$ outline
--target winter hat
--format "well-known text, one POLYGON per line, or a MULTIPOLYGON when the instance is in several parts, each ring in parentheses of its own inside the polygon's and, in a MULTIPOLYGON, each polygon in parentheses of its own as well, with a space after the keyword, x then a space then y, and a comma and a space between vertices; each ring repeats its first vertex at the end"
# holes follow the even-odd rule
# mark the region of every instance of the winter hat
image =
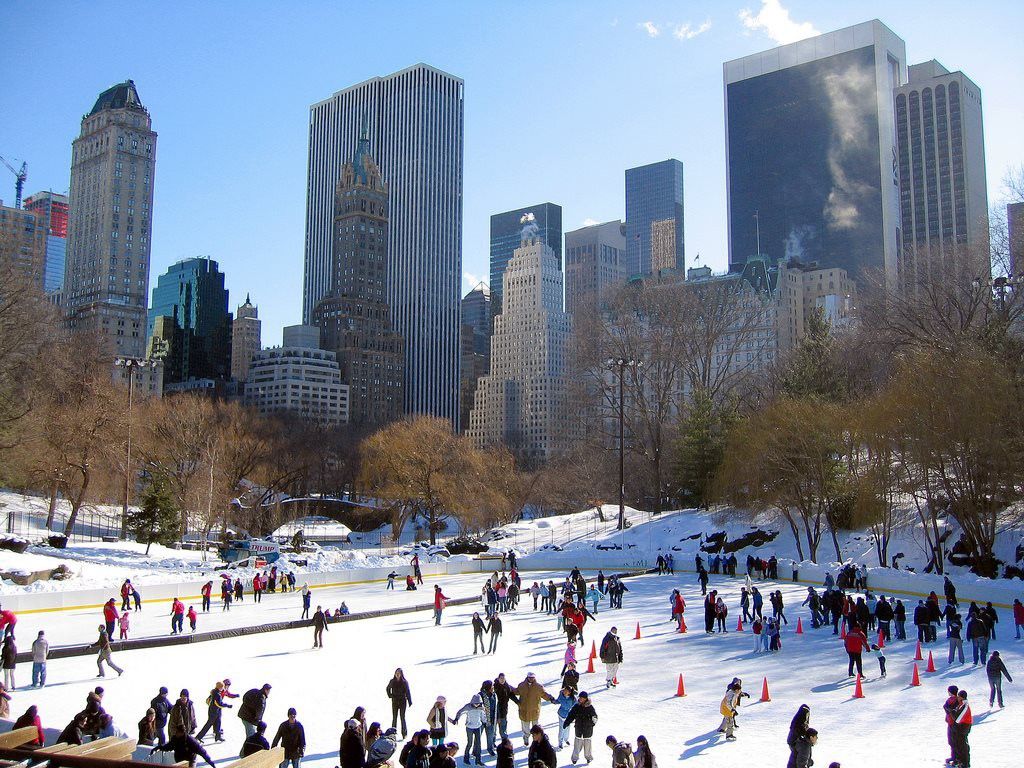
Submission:
POLYGON ((444 705, 446 702, 446 698, 443 696, 438 696, 436 700, 437 703, 444 705))
POLYGON ((532 671, 527 674, 527 679, 536 679, 536 674, 532 671))
POLYGON ((385 736, 389 736, 394 735, 397 733, 397 729, 394 727, 389 727, 384 733, 385 736))
POLYGON ((473 694, 471 698, 471 705, 476 706, 482 705, 482 700, 480 694, 473 694))
POLYGON ((159 692, 161 695, 165 695, 169 692, 167 688, 162 686, 161 688, 160 686, 159 692))
POLYGON ((582 691, 578 694, 578 698, 589 698, 589 696, 587 692, 586 691, 582 691))
POLYGON ((188 689, 182 689, 180 692, 180 696, 183 696, 187 698, 189 696, 189 692, 188 689))
POLYGON ((359 723, 354 719, 350 719, 345 722, 345 727, 350 729, 354 729, 358 727, 359 723))

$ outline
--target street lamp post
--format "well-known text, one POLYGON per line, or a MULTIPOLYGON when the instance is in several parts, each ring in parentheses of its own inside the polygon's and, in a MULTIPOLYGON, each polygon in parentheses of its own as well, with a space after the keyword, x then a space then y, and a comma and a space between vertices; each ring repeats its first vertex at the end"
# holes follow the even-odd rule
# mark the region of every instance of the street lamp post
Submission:
POLYGON ((131 485, 131 456, 134 376, 137 369, 156 368, 158 361, 153 359, 146 359, 123 357, 119 357, 114 360, 116 366, 124 368, 127 373, 129 386, 128 415, 127 429, 125 482, 121 526, 121 539, 125 538, 127 534, 127 519, 131 485))
POLYGON ((634 359, 616 358, 608 361, 608 367, 618 367, 619 387, 618 400, 619 420, 618 441, 619 463, 619 486, 618 497, 619 501, 618 530, 622 531, 625 527, 624 504, 624 386, 625 368, 630 367, 636 368, 643 363, 634 359))

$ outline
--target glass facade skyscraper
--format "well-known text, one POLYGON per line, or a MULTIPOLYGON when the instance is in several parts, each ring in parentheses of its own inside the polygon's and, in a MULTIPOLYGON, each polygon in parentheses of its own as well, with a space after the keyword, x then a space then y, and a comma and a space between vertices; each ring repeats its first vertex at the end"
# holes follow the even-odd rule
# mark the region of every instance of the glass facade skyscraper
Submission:
POLYGON ((672 268, 683 275, 685 268, 683 192, 683 165, 679 160, 669 159, 664 161, 625 170, 626 237, 626 257, 624 267, 627 278, 672 268))
POLYGON ((312 324, 314 306, 331 290, 333 270, 333 229, 336 186, 364 128, 390 195, 386 297, 394 329, 404 338, 404 413, 429 414, 448 419, 457 427, 459 419, 459 364, 463 157, 463 80, 427 65, 418 64, 393 74, 374 78, 342 90, 310 108, 303 311, 304 323, 312 324))
POLYGON ((562 269, 562 206, 548 202, 492 215, 490 219, 490 271, 491 315, 500 314, 502 304, 503 276, 515 250, 520 246, 522 232, 524 224, 523 217, 532 213, 540 238, 553 250, 559 269, 562 269))
POLYGON ((905 43, 879 21, 875 20, 724 63, 727 147, 730 269, 738 269, 759 251, 773 262, 791 258, 844 269, 857 281, 876 268, 894 276, 900 227, 893 90, 906 81, 905 43))

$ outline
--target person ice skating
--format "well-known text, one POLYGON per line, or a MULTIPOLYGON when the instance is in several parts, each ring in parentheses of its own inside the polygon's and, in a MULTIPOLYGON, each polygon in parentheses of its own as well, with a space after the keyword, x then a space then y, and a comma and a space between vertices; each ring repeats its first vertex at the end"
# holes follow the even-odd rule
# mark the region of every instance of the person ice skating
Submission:
POLYGON ((46 680, 46 666, 49 649, 49 645, 43 630, 40 630, 31 647, 32 657, 32 688, 44 687, 46 680))
POLYGON ((617 685, 617 671, 623 660, 623 651, 621 641, 617 634, 617 627, 613 626, 603 639, 599 651, 599 655, 606 668, 606 689, 617 685))
POLYGON ((493 686, 497 702, 497 711, 496 724, 501 737, 507 737, 507 721, 509 700, 518 703, 518 698, 515 693, 514 690, 508 682, 504 673, 502 672, 494 679, 493 686))
POLYGON ((116 607, 114 598, 110 598, 103 606, 103 614, 105 626, 108 636, 113 637, 116 626, 120 616, 116 607))
POLYGON ((402 738, 405 738, 407 733, 406 712, 407 706, 412 706, 410 687, 402 669, 398 667, 386 687, 386 695, 391 700, 392 716, 392 727, 397 727, 400 717, 402 738))
POLYGON ((233 586, 230 578, 222 578, 221 585, 221 589, 222 611, 230 611, 231 606, 233 599, 233 586))
POLYGON ((740 686, 735 683, 731 683, 728 687, 726 692, 720 703, 720 712, 723 718, 723 722, 719 731, 724 733, 727 741, 734 741, 736 738, 734 734, 735 726, 735 719, 738 713, 740 686))
POLYGON ((482 734, 486 737, 486 750, 491 757, 495 756, 497 717, 497 699, 492 680, 483 680, 479 693, 481 697, 486 718, 482 734))
POLYGON ((201 743, 204 739, 206 734, 212 729, 216 742, 223 742, 222 710, 233 706, 224 701, 223 695, 224 683, 218 680, 210 693, 206 701, 208 709, 207 721, 199 732, 196 737, 201 743))
POLYGON ((528 767, 533 768, 543 766, 547 768, 557 768, 557 757, 555 751, 542 727, 536 724, 531 727, 529 734, 528 767))
MULTIPOLYGON (((656 758, 650 748, 647 738, 640 734, 637 738, 637 748, 634 755, 635 768, 657 768, 657 763, 656 758)), ((671 555, 669 560, 671 564, 671 555)))
POLYGON ((105 627, 101 625, 98 628, 99 633, 98 640, 92 645, 98 649, 97 663, 98 671, 97 677, 105 677, 104 662, 120 676, 123 674, 124 670, 117 665, 112 659, 112 654, 110 640, 105 627))
POLYGON ((416 585, 423 585, 423 581, 418 554, 414 554, 411 561, 411 565, 413 569, 413 577, 415 575, 416 585))
POLYGON ((394 590, 394 580, 400 575, 396 572, 392 571, 387 575, 387 579, 386 590, 394 590))
POLYGON ((856 666, 858 675, 863 676, 862 657, 863 651, 869 644, 866 636, 857 624, 853 623, 844 642, 845 649, 849 657, 848 677, 853 677, 853 672, 854 666, 856 666))
POLYGON ((464 764, 469 764, 471 753, 477 765, 482 765, 481 752, 481 737, 483 728, 486 722, 486 716, 481 695, 475 692, 467 704, 458 710, 454 718, 449 719, 452 724, 458 724, 462 715, 466 714, 466 726, 467 742, 463 759, 464 764))
POLYGON ((172 600, 171 613, 171 635, 183 633, 183 625, 185 610, 184 604, 176 597, 172 600))
POLYGON ((256 732, 257 723, 263 719, 268 697, 272 687, 268 682, 259 689, 251 689, 242 696, 242 702, 237 714, 243 725, 247 737, 256 732))
POLYGON ((159 690, 158 695, 151 700, 150 707, 155 711, 155 723, 157 731, 157 744, 165 744, 167 740, 166 728, 169 715, 172 705, 167 697, 168 689, 162 686, 159 690))
POLYGON ((306 740, 303 726, 297 719, 297 712, 295 708, 288 708, 287 713, 287 719, 280 724, 271 744, 271 749, 275 748, 280 744, 285 752, 284 761, 280 764, 280 768, 292 767, 290 768, 299 768, 306 748, 306 740))
POLYGON ((447 601, 449 598, 445 595, 443 593, 439 585, 434 585, 434 611, 435 625, 438 626, 441 624, 442 613, 447 601))
POLYGON ((189 622, 190 630, 193 634, 196 630, 197 626, 197 622, 198 616, 193 606, 189 606, 186 616, 189 622))
POLYGON ((120 594, 122 599, 121 610, 122 612, 131 610, 131 596, 132 588, 130 580, 126 579, 122 584, 120 590, 120 594))
POLYGON ((207 581, 201 589, 201 596, 202 600, 201 605, 201 610, 204 612, 210 612, 212 585, 212 581, 207 581))
POLYGON ((427 718, 427 722, 429 729, 431 742, 434 747, 439 747, 444 744, 447 733, 446 698, 443 696, 438 696, 428 713, 427 718))
POLYGON ((265 736, 267 724, 261 720, 257 725, 255 733, 251 736, 247 736, 243 742, 240 752, 240 758, 245 758, 260 751, 269 750, 271 746, 265 736))
POLYGON ((312 619, 312 623, 314 630, 314 648, 323 647, 323 633, 325 630, 329 631, 327 618, 320 605, 318 605, 312 619))
POLYGON ((613 768, 634 768, 635 762, 631 745, 627 742, 619 742, 614 735, 607 735, 605 742, 607 747, 611 750, 612 754, 611 764, 613 768))
POLYGON ((498 645, 498 638, 501 636, 503 629, 502 621, 498 615, 494 615, 488 620, 487 629, 489 640, 488 654, 495 653, 498 645))
POLYGON ((956 655, 961 665, 965 663, 962 635, 963 628, 961 614, 955 613, 953 617, 947 622, 948 641, 949 643, 948 664, 952 664, 956 655))
POLYGON ((877 658, 879 666, 880 675, 881 679, 886 677, 886 658, 880 647, 880 646, 872 644, 869 649, 878 654, 877 658))
POLYGON ((345 722, 339 745, 339 756, 340 768, 365 768, 365 745, 358 729, 359 723, 354 719, 350 719, 345 722))
POLYGON ((791 722, 787 738, 787 744, 790 751, 790 755, 786 768, 794 768, 797 764, 797 745, 800 740, 806 737, 807 732, 810 725, 810 709, 808 705, 802 704, 798 709, 791 722))
POLYGON ((973 658, 973 665, 977 666, 979 662, 983 665, 987 664, 989 641, 989 628, 983 616, 980 612, 969 618, 966 629, 967 637, 972 642, 973 658))
POLYGON ((548 693, 537 680, 535 672, 529 672, 526 677, 514 690, 515 696, 518 701, 518 707, 524 745, 528 744, 531 728, 539 722, 542 701, 555 702, 555 698, 548 693))
POLYGON ((574 737, 571 763, 575 764, 582 752, 588 765, 593 761, 592 740, 594 729, 598 720, 598 716, 587 692, 581 691, 575 703, 564 718, 561 724, 567 734, 570 725, 574 725, 574 737))
POLYGON ((573 691, 563 686, 556 698, 558 721, 558 741, 556 750, 560 751, 564 745, 569 743, 568 732, 569 734, 568 726, 564 722, 569 712, 576 703, 576 697, 573 691))
POLYGON ((302 611, 301 620, 309 619, 309 613, 311 605, 311 592, 307 584, 303 584, 302 591, 302 611))
POLYGON ((1001 657, 999 651, 992 651, 986 666, 986 673, 990 688, 990 699, 989 704, 990 708, 998 699, 998 705, 1001 710, 1004 706, 1002 691, 1002 677, 1005 676, 1008 682, 1013 682, 1001 657))
POLYGON ((235 601, 239 603, 243 601, 244 593, 244 586, 240 578, 236 577, 234 581, 234 597, 235 601))
POLYGON ((13 690, 16 688, 15 679, 15 673, 17 658, 17 648, 15 642, 15 638, 11 635, 6 635, 3 640, 2 649, 0 649, 0 660, 2 664, 4 675, 4 684, 8 690, 13 690))
POLYGON ((985 607, 981 609, 981 613, 984 618, 989 629, 989 640, 996 640, 995 626, 999 621, 997 612, 991 602, 987 602, 985 607))
POLYGON ((969 735, 973 722, 973 716, 967 700, 967 691, 960 689, 957 694, 957 700, 952 712, 952 723, 954 754, 953 765, 957 768, 970 768, 970 754, 969 735))
POLYGON ((477 647, 479 643, 480 653, 485 653, 484 633, 485 629, 485 625, 478 612, 474 612, 471 621, 471 626, 473 634, 473 652, 475 656, 478 652, 477 647))

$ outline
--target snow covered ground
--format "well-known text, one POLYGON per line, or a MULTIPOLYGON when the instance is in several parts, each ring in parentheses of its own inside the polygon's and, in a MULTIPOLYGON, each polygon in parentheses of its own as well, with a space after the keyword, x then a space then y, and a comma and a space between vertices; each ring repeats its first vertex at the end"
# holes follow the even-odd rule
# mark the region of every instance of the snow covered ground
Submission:
MULTIPOLYGON (((750 630, 706 637, 700 630, 700 594, 692 574, 631 578, 623 610, 602 610, 585 631, 585 650, 614 623, 624 639, 624 660, 617 689, 605 690, 600 662, 596 674, 582 675, 581 688, 592 693, 599 718, 594 741, 596 765, 608 765, 604 736, 611 733, 634 744, 638 734, 646 735, 662 767, 684 759, 698 766, 784 765, 788 755, 785 739, 791 716, 802 702, 811 705, 811 723, 821 734, 813 759, 818 767, 837 759, 843 766, 939 766, 948 755, 942 709, 947 684, 968 689, 975 718, 971 739, 975 767, 1017 765, 1021 699, 1014 684, 1005 685, 1008 709, 989 711, 984 670, 970 665, 947 668, 941 640, 936 646, 937 674, 922 674, 923 686, 910 688, 914 642, 895 643, 887 647, 888 677, 880 680, 874 655, 866 656, 865 699, 853 699, 842 643, 827 630, 810 631, 807 611, 797 607, 807 588, 782 582, 770 586, 784 591, 790 622, 780 654, 754 655, 750 630), (719 703, 732 676, 740 676, 751 695, 741 707, 737 742, 727 744, 717 732, 719 703), (668 593, 680 587, 687 601, 690 632, 680 636, 669 621, 668 593), (758 703, 762 678, 768 677, 772 701, 758 703), (686 698, 675 698, 678 674, 685 675, 686 698), (792 633, 798 616, 803 618, 806 634, 792 633), (644 637, 632 639, 638 621, 644 637)), ((450 716, 487 680, 502 671, 516 684, 531 670, 555 694, 565 642, 552 617, 533 613, 527 600, 518 612, 505 615, 505 633, 494 657, 473 656, 468 620, 476 606, 454 607, 445 612, 443 626, 434 628, 429 612, 331 626, 324 650, 311 650, 311 630, 302 629, 205 643, 201 645, 118 653, 114 659, 126 669, 125 676, 104 678, 106 709, 131 733, 160 685, 190 689, 201 721, 205 696, 216 680, 230 677, 238 694, 269 681, 273 686, 266 717, 272 733, 294 705, 308 733, 307 766, 336 766, 340 726, 358 704, 367 707, 368 719, 390 725, 390 708, 383 689, 396 666, 404 667, 411 684, 410 728, 420 728, 435 695, 448 697, 450 716)), ((51 661, 46 689, 15 691, 11 707, 14 717, 36 703, 51 739, 83 707, 86 694, 97 682, 92 658, 51 661)), ((1014 641, 1010 616, 1003 610, 994 647, 1002 652, 1010 672, 1024 680, 1024 641, 1014 641)), ((227 743, 209 746, 217 762, 228 762, 237 754, 243 732, 234 710, 225 714, 227 743)), ((740 580, 712 577, 731 607, 729 629, 734 629, 740 580)), ((541 721, 554 739, 555 708, 545 704, 541 721)), ((451 737, 465 745, 464 729, 452 725, 451 737)), ((29 667, 22 664, 17 671, 21 683, 28 681, 29 667)), ((385 602, 405 599, 398 591, 378 598, 385 602)), ((517 764, 526 763, 521 741, 517 741, 517 764)), ((462 589, 465 577, 451 580, 453 592, 462 589)), ((568 765, 568 750, 561 751, 558 764, 568 765)), ((28 645, 28 623, 18 637, 28 645)), ((518 736, 514 712, 508 726, 518 736)))

